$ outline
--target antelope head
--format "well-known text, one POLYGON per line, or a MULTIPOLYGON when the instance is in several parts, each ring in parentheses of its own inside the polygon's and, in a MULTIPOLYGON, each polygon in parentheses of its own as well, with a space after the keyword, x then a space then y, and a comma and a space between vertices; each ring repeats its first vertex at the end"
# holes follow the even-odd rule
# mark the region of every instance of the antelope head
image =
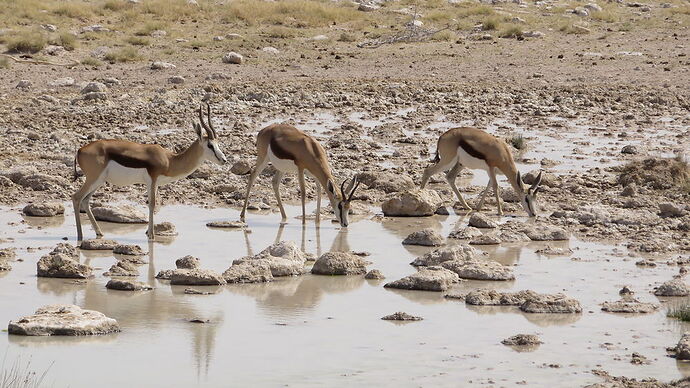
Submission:
POLYGON ((199 116, 200 124, 196 123, 193 124, 195 130, 198 136, 198 142, 203 150, 203 158, 214 162, 218 164, 223 164, 227 162, 227 158, 223 153, 217 143, 217 134, 211 122, 211 112, 210 105, 206 104, 207 110, 207 119, 208 123, 204 123, 203 112, 203 105, 200 105, 199 110, 199 116), (205 131, 206 136, 202 136, 205 131))
POLYGON ((542 178, 542 172, 539 173, 535 180, 529 188, 526 188, 522 180, 520 173, 518 171, 517 176, 517 180, 518 184, 522 189, 522 193, 518 193, 520 196, 520 200, 521 204, 530 217, 536 217, 536 198, 539 191, 542 178))
POLYGON ((347 179, 342 182, 340 189, 341 195, 336 195, 334 185, 329 179, 327 190, 332 194, 333 200, 332 206, 337 220, 343 228, 349 225, 348 217, 351 201, 355 192, 360 183, 355 176, 347 185, 347 179))

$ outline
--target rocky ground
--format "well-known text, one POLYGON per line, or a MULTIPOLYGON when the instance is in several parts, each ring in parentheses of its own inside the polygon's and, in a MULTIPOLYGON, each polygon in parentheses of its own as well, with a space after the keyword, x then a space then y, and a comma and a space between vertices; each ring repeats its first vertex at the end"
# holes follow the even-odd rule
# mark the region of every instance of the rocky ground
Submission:
MULTIPOLYGON (((527 19, 524 30, 539 29, 539 34, 520 34, 518 38, 500 38, 501 32, 488 29, 488 19, 460 19, 470 26, 453 28, 447 38, 383 45, 376 48, 359 47, 371 31, 352 22, 330 26, 285 27, 299 32, 293 36, 265 32, 260 25, 229 24, 203 27, 197 32, 178 30, 142 49, 146 56, 132 62, 106 61, 101 54, 122 45, 107 43, 120 33, 77 32, 81 45, 72 50, 34 54, 32 59, 64 63, 79 61, 87 63, 70 67, 13 62, 0 75, 0 204, 18 206, 35 203, 38 211, 52 210, 43 203, 67 201, 84 178, 73 179, 75 150, 91 141, 108 137, 160 144, 178 152, 193 141, 197 107, 203 101, 211 104, 221 146, 231 161, 223 166, 207 163, 185 180, 160 188, 161 203, 240 207, 244 199, 248 170, 254 161, 256 132, 270 122, 288 121, 316 136, 327 150, 334 173, 339 180, 358 175, 364 183, 355 196, 355 202, 378 206, 391 196, 419 184, 423 169, 433 157, 437 136, 455 125, 474 125, 507 140, 522 138, 512 153, 522 169, 545 171, 537 224, 565 229, 582 239, 623 241, 630 249, 646 256, 641 265, 688 264, 690 247, 690 175, 687 164, 690 147, 688 13, 685 3, 645 4, 625 2, 602 4, 606 8, 583 16, 579 2, 541 3, 483 5, 502 20, 527 19), (230 50, 244 54, 240 64, 227 58, 230 50), (612 14, 612 22, 595 17, 598 11, 612 14), (563 18, 578 34, 555 24, 563 18), (102 63, 83 61, 100 55, 102 63)), ((403 21, 412 17, 393 2, 360 8, 365 23, 397 23, 377 33, 381 38, 405 29, 403 21)), ((95 205, 127 200, 145 203, 145 188, 104 187, 93 196, 95 205)), ((278 209, 270 185, 270 168, 257 180, 251 202, 256 208, 278 209)), ((230 283, 271 278, 265 268, 244 266, 224 275, 230 283)), ((440 174, 429 186, 439 195, 442 207, 453 209, 456 199, 440 174)), ((461 192, 471 201, 484 188, 468 172, 462 174, 461 192)), ((503 199, 508 214, 524 215, 504 181, 503 199)), ((284 198, 299 198, 296 178, 287 176, 281 189, 284 198)), ((443 289, 458 279, 455 273, 445 268, 433 268, 449 275, 436 288, 443 289)), ((80 28, 111 19, 86 16, 80 28)), ((427 27, 435 10, 422 7, 427 27)), ((495 213, 495 202, 487 201, 485 213, 495 213)), ((73 20, 56 28, 78 29, 73 20)), ((308 198, 315 199, 314 185, 308 185, 308 198)), ((609 376, 609 384, 627 384, 609 376)), ((10 20, 2 22, 5 27, 16 28, 10 20)), ((501 233, 515 230, 501 225, 501 233)))

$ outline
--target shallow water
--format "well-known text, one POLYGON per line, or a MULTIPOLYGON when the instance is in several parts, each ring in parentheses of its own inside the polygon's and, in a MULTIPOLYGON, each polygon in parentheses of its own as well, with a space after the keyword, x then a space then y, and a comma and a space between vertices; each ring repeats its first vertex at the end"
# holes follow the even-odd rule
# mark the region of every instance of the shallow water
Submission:
MULTIPOLYGON (((43 338, 0 335, 0 349, 7 349, 7 360, 31 358, 31 367, 40 372, 51 366, 46 381, 54 387, 92 387, 97 380, 102 385, 177 386, 340 386, 357 384, 462 386, 471 385, 511 386, 523 381, 532 386, 578 386, 599 380, 589 372, 601 368, 613 374, 669 380, 690 374, 688 367, 666 356, 665 347, 673 345, 690 326, 665 317, 666 307, 654 314, 630 316, 600 312, 600 302, 618 299, 618 290, 628 283, 642 301, 660 302, 649 292, 653 285, 669 279, 678 267, 637 268, 625 248, 574 240, 549 245, 573 248, 572 257, 543 257, 534 252, 546 243, 512 244, 485 248, 492 259, 514 266, 516 281, 509 282, 466 281, 456 287, 458 292, 483 287, 510 290, 532 289, 539 292, 562 292, 581 301, 584 313, 576 315, 523 314, 515 307, 471 307, 459 301, 443 299, 442 293, 383 289, 383 284, 416 271, 408 263, 431 248, 402 246, 401 241, 409 232, 430 226, 445 234, 467 220, 459 215, 375 220, 366 217, 355 220, 346 231, 329 221, 316 228, 312 220, 304 227, 294 218, 283 228, 278 227, 279 213, 248 213, 249 232, 205 228, 207 221, 239 218, 237 209, 205 209, 187 206, 164 206, 156 216, 156 222, 172 221, 180 234, 175 238, 148 244, 144 234, 146 226, 101 223, 107 238, 140 245, 149 252, 139 278, 157 287, 153 291, 133 293, 105 290, 108 278, 101 275, 116 261, 110 252, 82 252, 82 260, 99 269, 85 285, 68 280, 36 278, 35 261, 66 236, 74 243, 73 215, 44 219, 21 217, 18 208, 1 208, 0 238, 14 237, 14 241, 0 246, 16 246, 22 262, 13 262, 13 270, 0 278, 0 323, 29 314, 40 306, 53 303, 72 303, 102 312, 118 320, 123 330, 120 334, 86 338, 43 338), (268 284, 194 288, 216 291, 213 295, 184 295, 184 286, 172 286, 153 277, 159 270, 174 268, 175 259, 190 254, 201 258, 202 267, 223 272, 235 258, 259 251, 277 240, 292 240, 313 254, 333 250, 371 251, 368 260, 388 278, 384 281, 369 281, 360 276, 336 277, 307 275, 280 279, 268 284), (517 333, 537 333, 545 343, 531 352, 520 352, 501 344, 501 340, 517 333), (423 321, 400 325, 379 319, 398 310, 425 317, 423 321), (652 360, 651 365, 634 365, 629 362, 632 352, 638 352, 652 360), (207 325, 187 322, 195 317, 211 320, 207 325), (28 253, 25 247, 42 248, 28 253)), ((285 207, 291 217, 299 214, 296 206, 285 207)), ((85 228, 86 237, 94 235, 89 226, 85 228)))

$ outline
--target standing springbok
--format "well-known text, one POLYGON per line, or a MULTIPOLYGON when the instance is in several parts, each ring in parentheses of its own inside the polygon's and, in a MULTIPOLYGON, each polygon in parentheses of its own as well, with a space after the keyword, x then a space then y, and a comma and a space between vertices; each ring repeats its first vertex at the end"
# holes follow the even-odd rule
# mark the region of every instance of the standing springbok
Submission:
POLYGON ((495 173, 500 172, 507 177, 509 182, 519 197, 524 209, 531 218, 536 215, 535 207, 536 195, 539 190, 542 176, 541 171, 532 186, 526 189, 522 181, 521 176, 516 167, 508 145, 503 141, 486 132, 479 129, 466 127, 452 128, 441 135, 438 141, 436 156, 433 164, 425 169, 421 184, 421 188, 425 187, 430 177, 439 172, 449 170, 446 174, 446 179, 461 203, 466 209, 472 210, 461 195, 454 180, 464 167, 485 170, 489 176, 489 182, 482 194, 478 205, 475 210, 479 211, 483 207, 486 195, 490 187, 493 186, 498 208, 498 214, 503 214, 499 193, 499 187, 495 173))
POLYGON ((277 171, 273 177, 272 184, 284 223, 287 219, 280 195, 279 187, 281 180, 285 173, 297 173, 300 187, 302 211, 302 223, 306 223, 305 198, 305 171, 316 180, 317 192, 317 202, 316 221, 320 222, 321 194, 321 187, 324 186, 337 220, 343 228, 348 226, 348 213, 353 195, 359 184, 355 177, 345 188, 347 180, 343 181, 338 190, 329 166, 326 153, 322 146, 313 138, 291 125, 285 124, 274 124, 262 129, 257 136, 257 161, 250 174, 243 208, 239 218, 244 222, 251 189, 257 177, 267 166, 270 161, 277 171))
POLYGON ((220 165, 228 161, 216 142, 217 134, 211 123, 211 110, 207 103, 208 124, 204 123, 202 105, 199 109, 199 119, 202 124, 192 123, 199 138, 181 153, 174 153, 156 144, 142 144, 124 140, 100 140, 92 142, 80 148, 75 157, 74 175, 76 180, 77 161, 86 178, 84 184, 72 197, 76 221, 78 240, 82 240, 83 236, 80 217, 80 210, 85 203, 86 212, 98 237, 103 236, 99 226, 94 217, 89 204, 92 194, 106 182, 118 186, 126 186, 139 183, 148 185, 149 222, 146 233, 149 239, 154 239, 154 212, 157 187, 185 177, 193 172, 206 160, 212 160, 220 165))

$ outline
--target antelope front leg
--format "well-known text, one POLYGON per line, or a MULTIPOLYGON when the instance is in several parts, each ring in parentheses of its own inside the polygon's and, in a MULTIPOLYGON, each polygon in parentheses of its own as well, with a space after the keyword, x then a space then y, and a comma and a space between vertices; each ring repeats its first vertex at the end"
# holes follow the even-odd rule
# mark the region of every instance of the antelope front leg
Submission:
POLYGON ((488 191, 492 184, 492 179, 490 179, 488 184, 484 191, 483 191, 478 205, 475 210, 476 211, 481 211, 482 208, 484 204, 486 195, 488 191))
POLYGON ((316 219, 316 223, 320 223, 321 203, 321 186, 317 179, 316 183, 317 197, 317 202, 316 219))
POLYGON ((156 185, 154 180, 151 184, 149 188, 149 225, 146 234, 149 240, 154 240, 154 213, 156 198, 156 185))
POLYGON ((272 181, 273 190, 280 210, 282 219, 281 220, 282 223, 286 223, 287 219, 286 213, 283 206, 280 193, 279 186, 284 175, 284 173, 280 171, 276 171, 272 181))
POLYGON ((492 168, 491 173, 491 180, 493 187, 494 192, 497 203, 498 211, 498 215, 503 215, 499 192, 500 189, 497 180, 495 171, 492 168))
POLYGON ((464 209, 471 210, 473 209, 470 207, 462 196, 457 187, 455 182, 458 175, 464 167, 460 163, 456 163, 454 167, 446 173, 446 178, 449 185, 461 203, 464 209))
POLYGON ((302 218, 302 224, 306 223, 306 209, 305 205, 306 199, 305 185, 304 170, 299 168, 298 172, 298 176, 301 195, 302 218))

